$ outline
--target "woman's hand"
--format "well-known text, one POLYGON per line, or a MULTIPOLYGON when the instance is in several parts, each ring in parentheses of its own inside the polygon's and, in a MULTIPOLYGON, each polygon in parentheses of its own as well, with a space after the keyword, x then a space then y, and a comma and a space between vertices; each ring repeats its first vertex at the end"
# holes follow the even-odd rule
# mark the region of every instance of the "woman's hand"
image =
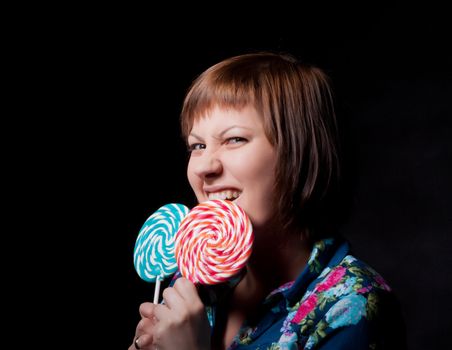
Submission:
MULTIPOLYGON (((193 283, 186 279, 181 277, 175 283, 173 287, 166 288, 163 293, 163 297, 165 304, 160 304, 144 303, 140 305, 140 313, 142 318, 137 326, 136 333, 136 343, 140 349, 153 350, 167 350, 192 349, 196 350, 205 349, 210 349, 210 336, 211 330, 208 321, 204 306, 193 283)), ((136 346, 133 343, 128 350, 135 350, 136 346)))

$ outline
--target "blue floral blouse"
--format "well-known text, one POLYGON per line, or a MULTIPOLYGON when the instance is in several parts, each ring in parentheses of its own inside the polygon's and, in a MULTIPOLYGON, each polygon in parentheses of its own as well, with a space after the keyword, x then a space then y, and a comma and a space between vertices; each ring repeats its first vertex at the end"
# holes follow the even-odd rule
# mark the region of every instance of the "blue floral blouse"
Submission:
MULTIPOLYGON (((339 239, 325 239, 315 243, 307 265, 296 280, 283 285, 269 294, 261 306, 261 317, 252 323, 245 321, 228 350, 256 349, 269 350, 320 349, 324 350, 335 349, 405 349, 405 336, 403 322, 399 306, 390 288, 381 276, 369 266, 349 254, 349 246, 346 241, 339 239)), ((211 302, 206 308, 210 324, 215 328, 215 298, 210 297, 211 302)), ((240 279, 236 278, 222 288, 232 288, 240 279)), ((172 281, 179 277, 179 272, 172 281)))

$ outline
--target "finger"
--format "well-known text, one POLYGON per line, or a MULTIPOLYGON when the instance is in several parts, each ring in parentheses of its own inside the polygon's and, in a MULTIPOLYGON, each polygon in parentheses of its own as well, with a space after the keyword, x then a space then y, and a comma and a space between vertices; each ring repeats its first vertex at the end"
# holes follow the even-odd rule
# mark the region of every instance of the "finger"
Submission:
POLYGON ((190 305, 202 303, 199 296, 198 291, 194 283, 187 279, 183 277, 181 277, 175 282, 174 287, 174 288, 183 299, 190 305))
POLYGON ((147 318, 142 318, 139 322, 136 329, 136 337, 138 337, 146 333, 152 333, 155 323, 151 319, 147 318))
POLYGON ((135 338, 134 343, 132 349, 134 348, 137 349, 145 349, 151 346, 153 341, 153 336, 149 334, 144 334, 139 337, 135 338))
POLYGON ((171 310, 177 310, 183 307, 184 301, 183 297, 179 292, 179 291, 172 287, 168 287, 163 291, 162 296, 166 306, 171 310))
POLYGON ((152 319, 154 316, 154 312, 155 304, 148 302, 144 303, 142 303, 139 308, 139 311, 142 318, 147 318, 152 319))
MULTIPOLYGON (((166 304, 158 304, 154 309, 154 313, 157 320, 158 320, 158 324, 164 323, 172 318, 172 314, 175 311, 171 311, 166 304)), ((175 312, 176 314, 177 312, 177 311, 175 312)))

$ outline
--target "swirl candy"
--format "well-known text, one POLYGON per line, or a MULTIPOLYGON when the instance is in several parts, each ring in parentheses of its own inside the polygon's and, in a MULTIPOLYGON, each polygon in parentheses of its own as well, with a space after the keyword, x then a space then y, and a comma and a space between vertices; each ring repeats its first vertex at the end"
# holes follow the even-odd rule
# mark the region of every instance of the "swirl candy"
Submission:
POLYGON ((233 202, 226 200, 211 200, 201 203, 193 208, 183 220, 176 235, 175 252, 177 264, 182 275, 195 283, 210 284, 217 284, 225 281, 240 271, 246 263, 251 253, 254 238, 251 221, 243 210, 233 202))
POLYGON ((148 218, 142 227, 137 238, 134 250, 134 266, 139 276, 144 280, 150 282, 159 282, 168 276, 174 273, 177 267, 174 251, 175 234, 182 220, 189 212, 189 208, 181 204, 168 204, 161 207, 148 218))

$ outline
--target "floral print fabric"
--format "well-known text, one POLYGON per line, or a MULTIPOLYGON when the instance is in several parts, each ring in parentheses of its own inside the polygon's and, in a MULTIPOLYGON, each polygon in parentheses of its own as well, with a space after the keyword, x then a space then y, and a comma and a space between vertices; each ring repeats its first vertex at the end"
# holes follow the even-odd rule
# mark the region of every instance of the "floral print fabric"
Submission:
MULTIPOLYGON (((403 332, 401 320, 400 310, 396 307, 395 299, 390 288, 379 274, 366 264, 349 254, 349 246, 346 241, 339 239, 325 239, 315 243, 308 263, 297 279, 282 286, 269 294, 262 306, 262 317, 253 324, 245 322, 229 347, 230 350, 255 349, 283 350, 304 349, 384 349, 403 347, 403 332)), ((206 307, 211 325, 215 327, 215 302, 206 307)), ((230 281, 228 288, 239 280, 238 279, 230 281)))

